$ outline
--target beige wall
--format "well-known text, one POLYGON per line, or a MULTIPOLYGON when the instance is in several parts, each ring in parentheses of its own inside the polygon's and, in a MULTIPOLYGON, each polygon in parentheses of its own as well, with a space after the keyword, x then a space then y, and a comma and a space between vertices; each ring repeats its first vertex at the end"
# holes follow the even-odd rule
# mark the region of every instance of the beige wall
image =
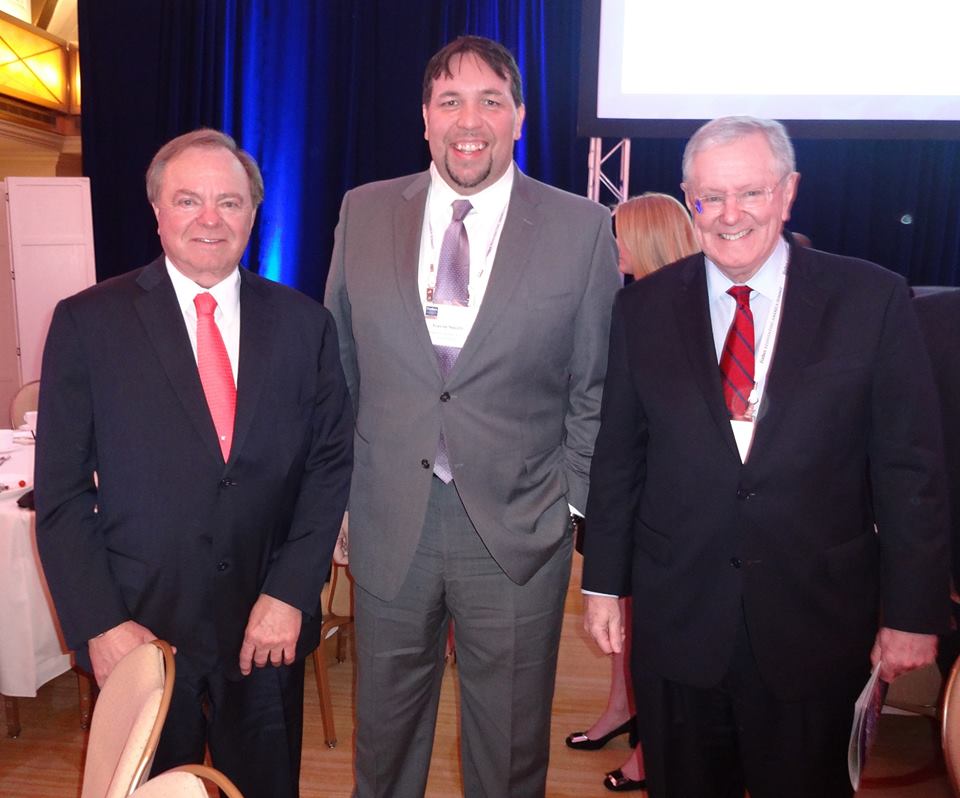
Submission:
POLYGON ((12 176, 82 176, 80 136, 76 135, 64 135, 35 129, 12 122, 0 120, 0 179, 12 176))

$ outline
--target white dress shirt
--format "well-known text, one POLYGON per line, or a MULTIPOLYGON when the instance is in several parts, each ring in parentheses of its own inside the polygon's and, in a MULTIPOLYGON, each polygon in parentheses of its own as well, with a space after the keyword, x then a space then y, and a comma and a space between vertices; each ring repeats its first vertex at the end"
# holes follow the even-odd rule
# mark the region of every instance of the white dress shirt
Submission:
POLYGON ((441 176, 432 162, 430 168, 431 182, 426 203, 421 240, 418 274, 418 286, 421 303, 426 309, 428 288, 433 288, 436 280, 436 267, 444 234, 452 219, 452 201, 462 199, 470 200, 472 207, 463 221, 469 240, 470 260, 469 303, 472 308, 479 307, 483 299, 497 249, 508 207, 514 179, 514 167, 512 162, 506 172, 493 184, 474 195, 466 196, 458 194, 441 176))
POLYGON ((217 302, 214 319, 223 339, 231 365, 235 386, 237 382, 239 351, 240 323, 240 302, 239 298, 240 282, 239 268, 235 268, 227 277, 209 289, 200 286, 177 269, 170 260, 165 258, 166 267, 175 291, 192 348, 195 362, 197 358, 197 314, 193 299, 200 293, 209 292, 217 302))
MULTIPOLYGON (((755 351, 761 351, 768 315, 776 298, 782 270, 788 259, 788 246, 784 239, 780 238, 774 250, 760 269, 746 283, 751 288, 750 307, 754 319, 755 341, 755 351)), ((709 258, 705 258, 708 301, 717 360, 719 364, 724 344, 736 310, 736 300, 725 292, 735 284, 709 258)))

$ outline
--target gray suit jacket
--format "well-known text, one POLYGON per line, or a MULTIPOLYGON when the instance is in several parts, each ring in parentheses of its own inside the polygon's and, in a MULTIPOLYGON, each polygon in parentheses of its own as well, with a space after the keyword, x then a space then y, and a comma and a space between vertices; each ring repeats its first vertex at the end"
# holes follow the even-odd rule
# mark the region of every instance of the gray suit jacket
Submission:
POLYGON ((586 501, 590 462, 598 424, 612 298, 619 285, 609 213, 602 206, 535 181, 516 170, 511 198, 485 296, 472 330, 452 372, 444 381, 426 327, 418 291, 418 257, 430 173, 365 185, 349 192, 343 199, 325 300, 339 327, 342 362, 356 413, 355 468, 350 501, 350 552, 352 573, 363 588, 388 601, 397 593, 409 569, 425 518, 438 439, 443 429, 457 487, 468 514, 495 560, 513 581, 524 584, 558 548, 567 532, 567 502, 582 509, 586 501))

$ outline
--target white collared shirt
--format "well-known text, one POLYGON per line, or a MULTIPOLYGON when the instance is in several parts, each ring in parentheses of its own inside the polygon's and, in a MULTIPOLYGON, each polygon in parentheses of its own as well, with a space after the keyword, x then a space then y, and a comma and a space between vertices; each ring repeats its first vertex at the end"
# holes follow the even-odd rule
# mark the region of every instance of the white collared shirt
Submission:
POLYGON ((452 219, 452 201, 467 198, 473 206, 464 220, 469 242, 470 256, 470 271, 469 294, 471 307, 479 307, 485 293, 507 211, 514 179, 514 166, 511 162, 506 172, 493 184, 474 195, 466 196, 458 194, 440 175, 432 162, 430 168, 431 181, 426 203, 421 239, 418 274, 418 289, 421 303, 425 310, 427 302, 427 290, 435 285, 437 263, 444 234, 452 219))
MULTIPOLYGON (((762 346, 768 315, 775 300, 783 268, 788 258, 788 245, 784 239, 780 238, 774 250, 760 269, 746 283, 751 288, 750 307, 754 319, 755 341, 755 351, 759 352, 762 346)), ((709 259, 705 257, 708 301, 715 348, 718 364, 736 309, 736 300, 725 292, 735 284, 709 259)))
POLYGON ((223 339, 231 365, 235 385, 237 381, 239 354, 240 320, 240 281, 239 268, 235 268, 231 274, 209 289, 202 287, 179 271, 167 256, 165 260, 167 271, 174 288, 192 348, 195 362, 197 358, 197 317, 194 299, 198 293, 210 292, 217 303, 214 319, 223 339))

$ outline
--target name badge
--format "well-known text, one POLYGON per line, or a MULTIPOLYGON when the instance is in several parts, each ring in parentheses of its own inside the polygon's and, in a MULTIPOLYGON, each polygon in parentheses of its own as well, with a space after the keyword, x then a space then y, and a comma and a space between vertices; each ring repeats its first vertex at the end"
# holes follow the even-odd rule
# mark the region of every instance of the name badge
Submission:
POLYGON ((735 419, 731 419, 730 422, 741 461, 745 463, 749 454, 754 433, 754 422, 747 420, 735 419))
POLYGON ((476 318, 478 308, 443 304, 427 304, 425 308, 425 319, 432 344, 436 346, 463 348, 464 344, 476 318))

